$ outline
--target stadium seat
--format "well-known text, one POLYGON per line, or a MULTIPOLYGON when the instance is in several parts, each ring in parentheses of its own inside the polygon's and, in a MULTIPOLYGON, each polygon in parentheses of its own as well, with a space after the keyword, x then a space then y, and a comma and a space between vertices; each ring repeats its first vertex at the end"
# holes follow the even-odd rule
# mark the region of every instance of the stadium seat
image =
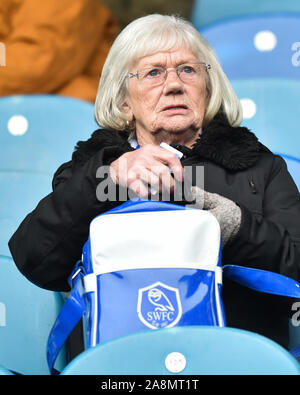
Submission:
POLYGON ((84 374, 95 375, 165 375, 169 374, 202 375, 220 374, 225 375, 250 374, 271 375, 300 375, 300 366, 296 359, 280 346, 268 339, 256 334, 231 328, 209 327, 180 327, 151 331, 143 331, 112 340, 85 351, 68 364, 62 372, 61 375, 80 375, 84 374))
POLYGON ((300 81, 293 81, 282 79, 264 79, 252 79, 236 80, 232 81, 232 85, 243 105, 244 117, 242 124, 246 126, 256 134, 260 141, 268 147, 272 151, 299 158, 300 154, 300 140, 299 125, 300 103, 300 81))
POLYGON ((0 367, 0 376, 3 375, 14 375, 14 373, 1 366, 0 367))
POLYGON ((3 148, 0 160, 0 170, 17 170, 35 172, 52 175, 61 164, 70 160, 77 141, 88 139, 93 131, 99 128, 94 120, 93 105, 87 102, 71 98, 53 95, 25 95, 23 96, 13 96, 0 98, 0 144, 3 148))
POLYGON ((0 144, 2 148, 2 154, 0 160, 0 182, 1 188, 0 207, 0 255, 10 256, 7 243, 11 235, 29 212, 34 209, 38 202, 51 191, 51 183, 54 172, 63 163, 70 160, 77 141, 87 139, 98 126, 94 120, 93 105, 87 102, 71 98, 53 95, 19 95, 0 98, 0 144))
MULTIPOLYGON (((49 374, 46 355, 47 349, 47 342, 48 336, 63 303, 61 295, 50 291, 44 290, 30 283, 17 269, 12 259, 0 256, 0 365, 19 374, 27 374, 42 375, 49 374)), ((66 363, 66 357, 64 349, 57 360, 57 368, 62 370, 66 363)))
POLYGON ((193 24, 199 29, 204 26, 212 23, 222 21, 225 19, 235 17, 248 16, 257 14, 261 14, 263 15, 269 13, 279 14, 286 13, 292 14, 300 12, 300 3, 296 0, 271 0, 226 0, 228 1, 220 0, 195 0, 193 10, 190 18, 193 24))
MULTIPOLYGON (((300 40, 299 36, 300 14, 294 15, 285 15, 279 16, 269 15, 244 17, 231 19, 217 23, 200 30, 201 34, 207 39, 216 52, 224 70, 229 79, 258 78, 283 78, 300 79, 300 40)), ((300 1, 299 6, 300 12, 300 1)))
POLYGON ((1 187, 0 202, 0 255, 10 256, 10 252, 7 244, 10 238, 26 215, 32 211, 41 199, 51 192, 51 177, 45 174, 16 171, 0 171, 0 183, 1 187))

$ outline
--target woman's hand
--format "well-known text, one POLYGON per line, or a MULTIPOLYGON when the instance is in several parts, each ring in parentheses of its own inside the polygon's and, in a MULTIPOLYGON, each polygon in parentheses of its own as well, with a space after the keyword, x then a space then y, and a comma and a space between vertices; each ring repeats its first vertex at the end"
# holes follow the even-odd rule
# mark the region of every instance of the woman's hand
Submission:
POLYGON ((111 163, 110 170, 110 175, 115 183, 128 188, 135 192, 139 196, 144 198, 148 197, 150 191, 162 192, 164 190, 173 191, 175 183, 171 173, 173 173, 176 180, 182 182, 184 178, 184 170, 179 160, 174 153, 168 151, 155 145, 148 144, 136 150, 124 154, 118 159, 111 163))
POLYGON ((222 244, 223 248, 228 242, 233 239, 237 233, 240 227, 241 221, 241 208, 232 201, 224 197, 214 193, 210 193, 201 189, 197 187, 192 187, 191 191, 193 197, 196 202, 196 207, 201 208, 199 209, 207 210, 213 214, 218 221, 220 226, 221 232, 222 244))

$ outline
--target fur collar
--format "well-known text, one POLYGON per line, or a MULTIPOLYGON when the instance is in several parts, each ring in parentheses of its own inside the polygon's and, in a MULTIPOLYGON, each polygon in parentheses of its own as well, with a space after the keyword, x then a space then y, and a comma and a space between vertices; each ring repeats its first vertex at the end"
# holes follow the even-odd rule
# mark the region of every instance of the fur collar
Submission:
MULTIPOLYGON (((204 129, 200 137, 191 149, 184 147, 183 151, 188 156, 197 156, 201 158, 207 159, 229 170, 237 171, 246 169, 252 167, 257 161, 261 151, 270 152, 266 147, 259 142, 256 136, 245 127, 231 127, 228 123, 222 116, 217 116, 204 129)), ((128 141, 129 132, 123 131, 100 129, 95 131, 87 141, 79 141, 76 146, 72 158, 73 166, 80 166, 101 149, 104 148, 110 148, 112 156, 117 157, 123 153, 133 150, 128 141)))

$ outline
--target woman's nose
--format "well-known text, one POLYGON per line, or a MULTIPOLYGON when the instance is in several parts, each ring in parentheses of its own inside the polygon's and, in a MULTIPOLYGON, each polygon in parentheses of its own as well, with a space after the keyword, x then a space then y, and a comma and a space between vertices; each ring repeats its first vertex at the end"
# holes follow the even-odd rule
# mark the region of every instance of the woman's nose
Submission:
POLYGON ((164 92, 165 94, 177 92, 175 93, 182 93, 183 91, 183 84, 178 75, 175 69, 169 69, 167 72, 166 78, 164 84, 164 92))

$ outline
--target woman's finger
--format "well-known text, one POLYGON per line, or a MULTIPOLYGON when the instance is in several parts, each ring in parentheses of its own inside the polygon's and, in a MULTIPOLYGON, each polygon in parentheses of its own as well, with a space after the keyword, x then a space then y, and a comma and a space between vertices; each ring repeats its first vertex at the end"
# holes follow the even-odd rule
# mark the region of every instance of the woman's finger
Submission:
POLYGON ((161 191, 162 189, 169 190, 174 190, 174 180, 171 174, 173 173, 175 178, 179 181, 182 182, 184 175, 184 170, 179 160, 175 154, 157 146, 151 145, 147 145, 137 150, 129 152, 124 154, 118 159, 111 164, 111 175, 114 182, 126 187, 131 184, 137 179, 142 180, 145 184, 149 184, 154 190, 161 191))
POLYGON ((135 179, 135 180, 131 182, 128 186, 128 188, 134 192, 134 193, 140 197, 144 198, 148 198, 149 194, 149 190, 148 188, 143 181, 139 179, 135 179))
POLYGON ((155 185, 149 184, 155 189, 161 191, 165 190, 166 191, 173 191, 175 186, 175 183, 170 171, 169 167, 168 167, 162 163, 157 162, 159 163, 158 164, 154 166, 153 166, 149 169, 152 178, 153 176, 156 181, 157 179, 159 183, 155 185))
POLYGON ((142 166, 138 166, 136 165, 131 168, 128 172, 127 179, 129 185, 136 180, 140 180, 147 186, 157 191, 161 189, 161 183, 159 175, 154 171, 151 170, 155 170, 155 166, 154 166, 149 169, 142 166))
POLYGON ((155 159, 161 162, 167 166, 174 175, 175 179, 181 183, 184 179, 184 170, 182 165, 180 161, 175 154, 164 149, 159 147, 155 147, 158 149, 153 153, 155 158, 155 159))

